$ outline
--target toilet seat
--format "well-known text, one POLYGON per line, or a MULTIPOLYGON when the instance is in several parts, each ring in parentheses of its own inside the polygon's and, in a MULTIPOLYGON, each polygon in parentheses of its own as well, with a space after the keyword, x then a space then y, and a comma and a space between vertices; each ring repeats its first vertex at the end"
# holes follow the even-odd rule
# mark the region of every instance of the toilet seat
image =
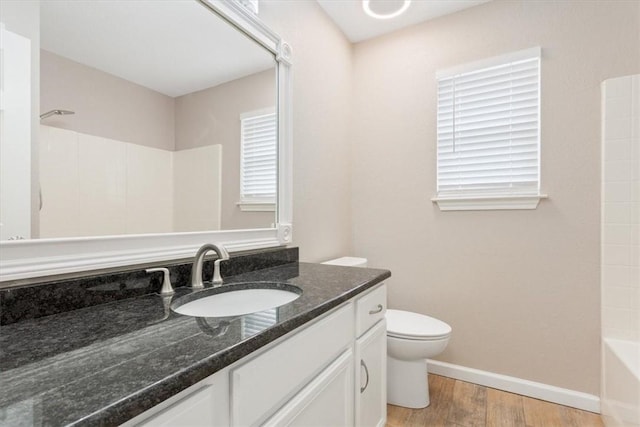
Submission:
POLYGON ((416 313, 399 310, 388 309, 386 312, 387 328, 387 336, 401 339, 429 341, 430 340, 437 340, 449 337, 452 329, 449 325, 442 321, 428 316, 416 313))

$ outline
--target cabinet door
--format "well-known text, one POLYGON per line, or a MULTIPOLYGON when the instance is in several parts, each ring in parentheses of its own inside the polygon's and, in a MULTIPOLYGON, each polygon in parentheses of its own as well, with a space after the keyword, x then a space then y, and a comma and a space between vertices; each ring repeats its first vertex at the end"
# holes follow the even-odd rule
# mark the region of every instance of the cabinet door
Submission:
POLYGON ((353 363, 354 359, 352 350, 348 349, 263 425, 266 426, 298 426, 302 427, 351 426, 353 422, 353 363))
POLYGON ((386 346, 386 321, 383 319, 356 341, 356 376, 355 421, 356 425, 365 427, 384 426, 386 422, 386 359, 387 355, 386 346))

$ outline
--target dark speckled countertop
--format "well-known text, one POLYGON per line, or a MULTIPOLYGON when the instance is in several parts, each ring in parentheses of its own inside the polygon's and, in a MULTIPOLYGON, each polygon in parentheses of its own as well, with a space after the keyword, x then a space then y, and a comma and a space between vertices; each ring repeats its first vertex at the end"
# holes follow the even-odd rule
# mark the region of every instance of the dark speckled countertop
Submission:
MULTIPOLYGON (((172 312, 169 308, 170 301, 157 294, 142 295, 107 303, 0 326, 0 426, 111 425, 117 425, 151 408, 157 404, 337 306, 391 276, 387 270, 357 268, 293 262, 285 265, 237 275, 225 279, 225 283, 262 281, 283 282, 300 287, 303 292, 299 298, 284 306, 257 314, 224 318, 209 318, 205 321, 172 312)), ((187 288, 178 288, 173 300, 193 292, 187 288)))

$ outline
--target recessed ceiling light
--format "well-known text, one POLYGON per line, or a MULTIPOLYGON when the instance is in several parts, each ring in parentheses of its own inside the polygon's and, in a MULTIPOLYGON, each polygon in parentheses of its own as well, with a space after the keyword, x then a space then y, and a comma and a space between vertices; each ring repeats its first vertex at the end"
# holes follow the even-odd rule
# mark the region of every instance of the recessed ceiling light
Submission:
POLYGON ((412 0, 362 0, 363 9, 367 15, 377 19, 390 19, 399 16, 407 10, 412 0))

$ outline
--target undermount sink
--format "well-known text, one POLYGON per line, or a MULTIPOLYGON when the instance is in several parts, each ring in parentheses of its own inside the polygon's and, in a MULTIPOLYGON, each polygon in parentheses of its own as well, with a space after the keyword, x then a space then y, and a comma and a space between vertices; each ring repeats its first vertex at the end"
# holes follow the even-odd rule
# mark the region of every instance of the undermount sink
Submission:
POLYGON ((278 307, 297 299, 302 294, 302 290, 295 286, 283 283, 264 282, 231 284, 208 289, 188 295, 177 300, 172 305, 172 310, 180 314, 198 317, 224 317, 244 315, 278 307))

